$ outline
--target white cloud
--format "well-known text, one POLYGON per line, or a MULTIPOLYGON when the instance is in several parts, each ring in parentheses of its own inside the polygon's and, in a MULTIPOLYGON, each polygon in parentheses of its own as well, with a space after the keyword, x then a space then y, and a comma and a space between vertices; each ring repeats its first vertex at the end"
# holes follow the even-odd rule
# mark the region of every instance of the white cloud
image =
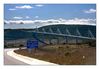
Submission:
POLYGON ((96 9, 91 9, 87 10, 84 10, 84 13, 95 13, 96 11, 96 9))
POLYGON ((15 19, 22 19, 24 17, 12 17, 15 19))
POLYGON ((35 16, 34 18, 39 18, 39 16, 35 16))
POLYGON ((51 25, 54 24, 52 25, 56 24, 60 24, 73 25, 96 25, 96 19, 83 19, 85 18, 81 19, 77 18, 71 19, 63 19, 61 18, 57 20, 51 19, 53 20, 46 20, 45 22, 41 21, 43 24, 41 24, 45 26, 46 25, 51 25))
POLYGON ((13 11, 16 10, 15 8, 11 8, 7 10, 13 11))
POLYGON ((33 21, 31 20, 6 20, 4 21, 8 24, 18 24, 23 23, 24 24, 33 23, 33 21))
POLYGON ((19 9, 30 9, 35 8, 29 5, 24 5, 22 6, 15 6, 15 8, 10 8, 7 10, 13 11, 19 9))
POLYGON ((37 5, 34 6, 38 7, 43 7, 45 5, 39 5, 41 4, 37 5))
POLYGON ((31 17, 27 16, 24 18, 28 19, 31 17))
POLYGON ((41 27, 42 26, 49 25, 60 24, 73 25, 96 25, 96 19, 86 19, 82 18, 82 19, 77 18, 71 19, 65 19, 59 18, 61 19, 55 19, 41 20, 7 20, 9 21, 5 20, 5 22, 8 24, 13 23, 20 24, 22 22, 25 24, 33 23, 35 27, 36 26, 41 27))
POLYGON ((82 18, 84 19, 74 18, 76 19, 71 19, 66 21, 66 23, 72 24, 76 24, 85 25, 95 25, 96 23, 96 19, 86 19, 82 18))
POLYGON ((14 8, 21 9, 32 9, 33 7, 29 5, 24 5, 22 6, 17 6, 14 8))

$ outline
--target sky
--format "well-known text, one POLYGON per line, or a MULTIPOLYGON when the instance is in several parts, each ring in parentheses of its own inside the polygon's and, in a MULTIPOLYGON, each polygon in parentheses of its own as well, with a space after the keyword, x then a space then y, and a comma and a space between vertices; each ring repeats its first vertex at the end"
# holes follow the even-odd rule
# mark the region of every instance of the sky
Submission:
POLYGON ((33 21, 40 20, 42 22, 44 21, 45 22, 47 21, 48 23, 48 19, 50 22, 50 20, 52 21, 56 20, 57 21, 58 19, 58 22, 62 20, 64 22, 65 20, 65 23, 70 23, 68 22, 77 23, 82 23, 83 25, 83 21, 85 23, 90 23, 91 21, 92 25, 94 23, 95 25, 96 21, 96 4, 4 4, 4 18, 5 22, 11 23, 10 22, 16 23, 20 22, 29 23, 27 22, 32 23, 35 22, 33 21))

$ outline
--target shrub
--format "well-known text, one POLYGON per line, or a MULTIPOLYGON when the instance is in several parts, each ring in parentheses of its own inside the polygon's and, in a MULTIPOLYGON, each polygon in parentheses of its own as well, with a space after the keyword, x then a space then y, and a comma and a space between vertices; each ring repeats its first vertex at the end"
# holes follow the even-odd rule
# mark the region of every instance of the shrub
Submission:
POLYGON ((96 47, 96 41, 92 41, 88 43, 90 45, 88 46, 95 47, 96 47))
POLYGON ((66 53, 63 55, 67 56, 71 54, 69 52, 64 52, 66 53))
POLYGON ((64 47, 59 47, 57 48, 62 49, 64 47))
POLYGON ((19 49, 21 49, 21 47, 25 47, 23 46, 25 45, 21 44, 19 45, 19 49))

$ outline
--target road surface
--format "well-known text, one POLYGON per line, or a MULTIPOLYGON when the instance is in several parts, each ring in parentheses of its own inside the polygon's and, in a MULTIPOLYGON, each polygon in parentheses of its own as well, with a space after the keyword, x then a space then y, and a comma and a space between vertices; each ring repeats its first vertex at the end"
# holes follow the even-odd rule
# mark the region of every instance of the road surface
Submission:
POLYGON ((14 58, 8 55, 7 56, 7 52, 13 50, 18 49, 16 48, 11 48, 7 49, 4 49, 4 65, 29 65, 25 63, 14 58))

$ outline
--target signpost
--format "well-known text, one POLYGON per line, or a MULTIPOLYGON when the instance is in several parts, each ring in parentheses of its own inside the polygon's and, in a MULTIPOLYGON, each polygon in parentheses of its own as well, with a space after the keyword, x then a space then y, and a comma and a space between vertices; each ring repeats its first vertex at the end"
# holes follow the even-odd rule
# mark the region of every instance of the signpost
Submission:
POLYGON ((32 51, 33 48, 36 52, 36 50, 38 47, 38 41, 36 40, 28 40, 27 43, 27 48, 30 54, 32 51))

